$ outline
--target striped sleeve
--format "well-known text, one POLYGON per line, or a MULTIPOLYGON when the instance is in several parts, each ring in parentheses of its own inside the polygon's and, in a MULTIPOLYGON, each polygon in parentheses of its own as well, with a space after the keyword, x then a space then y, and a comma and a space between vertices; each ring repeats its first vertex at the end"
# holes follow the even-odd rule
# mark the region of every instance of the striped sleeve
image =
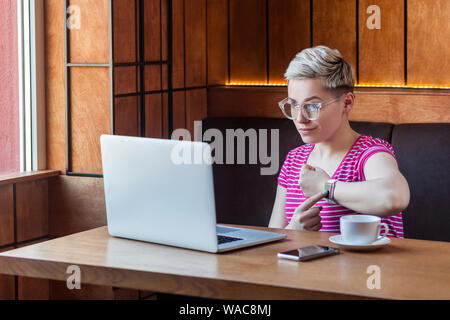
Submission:
POLYGON ((289 176, 290 168, 292 161, 293 154, 293 150, 287 154, 287 155, 284 162, 279 174, 278 179, 278 185, 284 188, 287 188, 287 180, 289 176))
POLYGON ((364 181, 365 180, 364 169, 366 163, 371 156, 375 154, 380 152, 384 152, 388 153, 393 156, 393 157, 397 162, 392 146, 387 142, 381 139, 378 138, 373 140, 377 141, 374 145, 366 149, 362 154, 359 160, 358 167, 358 174, 362 181, 364 181))

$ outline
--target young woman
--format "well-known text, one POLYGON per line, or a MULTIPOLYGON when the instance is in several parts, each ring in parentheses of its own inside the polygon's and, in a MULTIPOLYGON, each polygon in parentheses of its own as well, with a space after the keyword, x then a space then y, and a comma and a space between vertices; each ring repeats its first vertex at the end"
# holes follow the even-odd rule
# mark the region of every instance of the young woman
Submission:
POLYGON ((340 217, 349 214, 367 214, 379 216, 389 227, 388 236, 403 238, 402 210, 407 207, 410 197, 408 182, 399 171, 393 148, 384 140, 360 134, 352 129, 349 124, 348 115, 354 105, 354 81, 352 68, 342 57, 339 52, 323 46, 302 50, 291 62, 285 74, 285 78, 288 82, 288 97, 280 102, 279 106, 287 117, 292 120, 305 144, 289 152, 279 174, 276 198, 271 217, 269 227, 340 233, 340 217))

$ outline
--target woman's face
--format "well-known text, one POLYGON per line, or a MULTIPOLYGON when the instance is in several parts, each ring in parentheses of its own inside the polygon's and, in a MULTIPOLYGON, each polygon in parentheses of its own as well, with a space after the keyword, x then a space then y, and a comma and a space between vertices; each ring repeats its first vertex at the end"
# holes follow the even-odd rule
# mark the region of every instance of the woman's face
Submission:
MULTIPOLYGON (((348 101, 348 93, 337 101, 324 105, 320 110, 318 120, 308 120, 300 111, 297 118, 293 120, 296 127, 304 142, 310 144, 315 144, 329 139, 338 129, 341 125, 345 115, 351 108, 345 107, 344 101, 348 101), (310 130, 302 130, 304 129, 312 129, 310 130)), ((299 104, 306 102, 325 102, 338 97, 328 90, 324 89, 320 79, 315 78, 313 79, 290 80, 288 86, 288 96, 299 104)))

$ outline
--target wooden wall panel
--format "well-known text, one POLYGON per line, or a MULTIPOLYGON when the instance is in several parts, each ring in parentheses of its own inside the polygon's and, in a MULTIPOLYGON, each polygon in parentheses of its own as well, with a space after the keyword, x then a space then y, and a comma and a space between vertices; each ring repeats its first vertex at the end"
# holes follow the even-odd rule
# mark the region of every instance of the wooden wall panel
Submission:
MULTIPOLYGON (((355 91, 356 99, 354 108, 351 112, 349 119, 353 121, 386 122, 395 123, 450 123, 450 116, 447 109, 450 104, 450 92, 435 92, 431 90, 389 89, 383 91, 360 88, 355 91)), ((284 117, 276 103, 286 97, 286 89, 252 88, 228 88, 211 88, 208 93, 208 117, 284 117)))
POLYGON ((450 1, 446 0, 425 1, 417 0, 408 0, 407 9, 408 13, 407 40, 407 80, 409 85, 437 85, 450 86, 450 46, 448 40, 450 37, 450 1))
POLYGON ((144 22, 144 38, 145 56, 145 61, 159 61, 161 58, 161 17, 160 0, 148 0, 144 2, 144 13, 145 17, 144 22))
POLYGON ((48 0, 44 2, 45 10, 45 42, 46 82, 46 150, 47 168, 64 171, 66 167, 65 150, 65 112, 64 55, 64 3, 60 0, 48 0))
POLYGON ((162 40, 161 55, 162 53, 161 59, 163 60, 167 60, 168 58, 168 6, 168 1, 170 0, 161 0, 161 34, 162 40))
POLYGON ((146 111, 145 109, 146 123, 146 137, 157 138, 162 138, 163 134, 163 111, 162 98, 162 94, 150 94, 145 96, 145 103, 146 111))
POLYGON ((172 56, 172 84, 174 89, 180 88, 184 88, 185 84, 185 77, 184 70, 185 66, 184 61, 184 0, 172 0, 172 56))
POLYGON ((218 88, 208 89, 208 117, 271 117, 278 118, 284 116, 278 106, 278 102, 284 99, 287 95, 287 89, 253 88, 240 87, 234 88, 230 87, 224 88, 218 88))
MULTIPOLYGON (((204 119, 207 115, 207 102, 206 89, 199 89, 197 90, 190 90, 186 91, 186 128, 190 131, 192 140, 194 138, 194 121, 200 121, 204 119)), ((201 132, 197 132, 198 137, 200 137, 202 133, 201 132)))
POLYGON ((207 47, 208 73, 207 71, 209 85, 220 84, 224 84, 228 82, 228 23, 227 14, 228 6, 228 0, 207 0, 207 47))
POLYGON ((60 237, 71 234, 106 225, 106 209, 104 191, 103 179, 99 178, 72 177, 70 176, 60 176, 48 180, 49 196, 49 235, 53 238, 60 237))
POLYGON ((81 283, 81 290, 68 290, 66 282, 60 281, 55 281, 51 280, 49 287, 50 300, 114 300, 114 292, 112 287, 94 285, 86 284, 81 283))
POLYGON ((0 246, 2 246, 14 243, 14 204, 13 185, 8 185, 6 186, 1 186, 0 189, 0 246))
POLYGON ((128 0, 114 0, 113 3, 113 22, 114 31, 113 29, 114 39, 113 37, 114 45, 114 58, 115 62, 135 62, 137 58, 136 55, 136 39, 135 16, 135 2, 128 0))
POLYGON ((109 70, 106 68, 88 68, 72 68, 71 72, 72 120, 72 171, 83 173, 101 173, 100 134, 110 134, 110 95, 109 70))
POLYGON ((274 83, 284 82, 284 73, 288 66, 290 61, 294 58, 297 53, 311 45, 310 36, 310 0, 269 0, 269 82, 276 82, 274 83))
POLYGON ((404 85, 404 0, 359 0, 359 83, 364 84, 379 84, 404 85), (367 24, 367 19, 373 14, 366 14, 367 8, 371 5, 376 5, 380 7, 381 29, 368 29, 367 24))
POLYGON ((137 92, 137 68, 133 66, 134 67, 118 67, 114 68, 114 94, 122 94, 133 93, 137 92))
POLYGON ((16 184, 16 204, 17 226, 17 241, 20 242, 43 237, 48 235, 48 180, 37 180, 35 181, 22 182, 16 184))
POLYGON ((115 98, 115 135, 135 136, 139 135, 138 100, 138 96, 132 96, 128 97, 115 98))
MULTIPOLYGON (((0 300, 15 300, 15 277, 10 275, 6 275, 0 274, 0 300)), ((3 252, 15 249, 14 247, 10 247, 8 248, 0 249, 0 253, 3 252)))
MULTIPOLYGON (((26 277, 18 276, 17 286, 18 298, 20 300, 49 300, 49 280, 43 279, 26 277)), ((19 248, 39 243, 44 241, 39 241, 33 242, 18 246, 19 248)))
POLYGON ((150 91, 161 90, 161 66, 159 65, 151 65, 149 66, 145 66, 145 88, 144 88, 146 92, 150 91))
POLYGON ((230 0, 230 82, 246 82, 250 81, 267 82, 267 69, 266 8, 266 2, 259 0, 230 0))
POLYGON ((185 0, 185 59, 186 63, 185 68, 185 86, 188 87, 206 86, 206 0, 185 0))
POLYGON ((175 91, 177 92, 173 92, 173 129, 175 130, 181 128, 186 128, 186 95, 185 91, 175 91))
POLYGON ((169 108, 168 101, 168 93, 164 93, 162 94, 163 108, 163 138, 167 139, 171 138, 169 136, 169 128, 168 109, 169 108))
POLYGON ((88 0, 71 0, 70 5, 80 7, 80 29, 70 29, 70 62, 101 63, 105 63, 109 62, 109 0, 98 0, 94 1, 88 0))
POLYGON ((388 122, 396 124, 403 123, 450 123, 450 114, 447 112, 450 105, 450 93, 427 93, 425 91, 414 93, 399 93, 395 94, 386 92, 375 94, 368 92, 363 92, 356 95, 357 102, 349 117, 350 120, 359 121, 388 122))
POLYGON ((321 45, 325 45, 333 49, 338 49, 345 60, 349 62, 356 72, 356 40, 357 36, 356 29, 356 0, 313 0, 313 46, 321 45))

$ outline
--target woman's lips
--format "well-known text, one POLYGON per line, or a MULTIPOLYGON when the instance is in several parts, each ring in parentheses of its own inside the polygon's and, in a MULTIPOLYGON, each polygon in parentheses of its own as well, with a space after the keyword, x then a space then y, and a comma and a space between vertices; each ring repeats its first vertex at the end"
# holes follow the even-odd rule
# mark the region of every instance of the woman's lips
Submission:
POLYGON ((309 134, 317 128, 313 128, 311 129, 299 129, 299 131, 300 133, 305 135, 309 134))

